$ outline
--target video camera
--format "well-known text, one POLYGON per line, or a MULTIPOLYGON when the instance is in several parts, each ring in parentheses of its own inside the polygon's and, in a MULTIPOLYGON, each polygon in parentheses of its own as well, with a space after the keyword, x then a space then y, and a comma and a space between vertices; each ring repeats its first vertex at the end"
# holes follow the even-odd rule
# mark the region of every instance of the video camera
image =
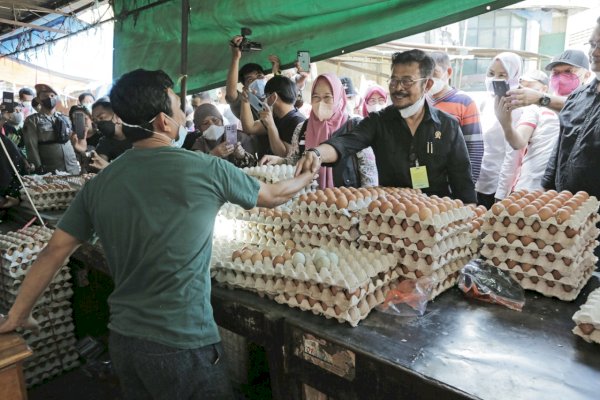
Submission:
POLYGON ((255 51, 261 51, 262 49, 262 44, 260 43, 251 41, 247 39, 247 36, 250 36, 252 33, 251 29, 246 27, 242 27, 244 28, 241 28, 241 35, 243 38, 240 44, 239 45, 240 51, 244 52, 255 51))

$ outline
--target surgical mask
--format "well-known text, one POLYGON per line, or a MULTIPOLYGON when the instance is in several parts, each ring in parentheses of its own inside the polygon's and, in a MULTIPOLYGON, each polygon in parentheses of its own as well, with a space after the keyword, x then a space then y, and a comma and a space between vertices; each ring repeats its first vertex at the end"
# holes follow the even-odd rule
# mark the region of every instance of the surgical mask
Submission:
POLYGON ((114 137, 115 133, 115 123, 111 121, 97 121, 96 125, 98 129, 105 137, 109 138, 114 137))
POLYGON ((215 125, 211 125, 210 127, 206 129, 203 133, 203 137, 208 140, 215 141, 219 139, 223 136, 224 132, 224 126, 215 125))
POLYGON ((31 101, 23 101, 22 103, 23 107, 31 109, 32 108, 32 104, 31 101))
POLYGON ((562 73, 551 76, 550 83, 550 87, 552 91, 556 94, 560 96, 567 96, 571 94, 580 84, 580 80, 578 76, 574 73, 566 72, 567 73, 562 73))
POLYGON ((385 108, 385 105, 375 104, 373 105, 368 105, 366 106, 367 110, 369 113, 373 112, 377 112, 385 108))
POLYGON ((24 119, 24 115, 20 112, 15 112, 11 114, 8 119, 8 123, 16 127, 18 127, 22 124, 24 119))
POLYGON ((40 102, 43 107, 49 110, 51 110, 55 108, 57 103, 57 99, 55 97, 53 98, 49 98, 51 97, 41 100, 40 102))
POLYGON ((411 117, 417 113, 424 105, 425 101, 425 97, 423 96, 412 105, 405 108, 399 110, 401 115, 403 118, 407 118, 411 117))
POLYGON ((83 105, 90 113, 91 115, 92 111, 92 105, 94 104, 90 103, 86 103, 88 104, 83 104, 83 105))
MULTIPOLYGON (((167 115, 165 116, 178 125, 178 140, 171 139, 171 147, 181 148, 183 144, 188 133, 187 129, 183 126, 179 124, 172 118, 167 115)), ((132 128, 138 128, 146 131, 151 133, 165 136, 170 137, 163 133, 153 131, 149 129, 143 127, 139 125, 129 124, 125 122, 122 122, 122 125, 132 128)), ((156 117, 155 116, 147 123, 152 124, 156 117)))
POLYGON ((445 88, 446 84, 442 79, 436 78, 431 78, 434 82, 432 86, 429 91, 430 96, 431 95, 435 95, 439 93, 445 88))
POLYGON ((333 108, 333 104, 327 104, 322 101, 315 106, 313 106, 313 111, 316 116, 319 120, 320 121, 324 121, 328 120, 332 117, 334 112, 333 108))
POLYGON ((259 99, 263 100, 265 99, 265 95, 264 91, 266 84, 266 79, 262 78, 264 79, 257 79, 255 80, 249 85, 248 89, 256 95, 259 99))

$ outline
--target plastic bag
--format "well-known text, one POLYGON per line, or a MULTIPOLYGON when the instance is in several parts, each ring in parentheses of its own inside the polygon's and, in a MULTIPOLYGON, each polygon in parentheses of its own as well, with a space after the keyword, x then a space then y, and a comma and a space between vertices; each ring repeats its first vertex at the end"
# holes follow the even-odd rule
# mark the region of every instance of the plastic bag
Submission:
POLYGON ((432 292, 434 284, 430 278, 422 278, 418 279, 403 279, 396 284, 392 285, 386 295, 384 303, 377 307, 378 310, 389 314, 400 316, 422 316, 425 312, 429 298, 432 292))
POLYGON ((501 304, 513 310, 521 311, 525 303, 524 291, 517 281, 512 279, 508 273, 479 259, 474 259, 465 265, 461 271, 458 282, 458 287, 469 297, 475 298, 487 302, 501 304))

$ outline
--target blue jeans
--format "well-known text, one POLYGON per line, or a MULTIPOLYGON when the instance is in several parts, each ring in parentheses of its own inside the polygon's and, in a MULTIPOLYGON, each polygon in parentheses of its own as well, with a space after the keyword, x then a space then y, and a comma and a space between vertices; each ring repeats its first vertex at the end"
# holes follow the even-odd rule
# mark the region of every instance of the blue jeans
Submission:
POLYGON ((111 331, 109 341, 109 349, 112 362, 120 381, 122 392, 125 400, 151 399, 156 400, 233 399, 233 392, 228 376, 222 347, 220 343, 195 349, 180 349, 146 340, 124 336, 111 331))

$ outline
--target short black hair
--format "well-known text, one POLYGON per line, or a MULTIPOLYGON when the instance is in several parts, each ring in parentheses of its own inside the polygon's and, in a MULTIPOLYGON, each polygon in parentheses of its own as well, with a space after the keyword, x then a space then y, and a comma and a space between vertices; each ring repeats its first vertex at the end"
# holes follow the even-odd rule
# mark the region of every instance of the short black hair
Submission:
POLYGON ((435 67, 435 63, 433 59, 423 51, 416 49, 406 51, 402 52, 397 52, 392 55, 392 69, 395 65, 402 64, 409 64, 414 62, 418 63, 419 68, 420 72, 422 78, 430 78, 432 74, 435 67))
POLYGON ((265 73, 263 69, 259 64, 253 63, 248 63, 244 65, 243 65, 239 71, 238 76, 238 81, 244 84, 244 79, 245 75, 246 75, 253 72, 261 73, 261 74, 265 75, 265 73))
POLYGON ((92 93, 88 92, 83 92, 78 96, 78 100, 81 105, 86 96, 88 96, 92 97, 93 101, 95 101, 95 97, 92 93))
POLYGON ((209 91, 204 91, 192 95, 192 99, 197 98, 201 99, 202 100, 212 100, 211 96, 209 91))
POLYGON ((123 132, 128 139, 133 142, 151 137, 153 128, 150 121, 161 112, 169 116, 173 116, 171 100, 168 95, 168 89, 173 87, 173 81, 163 70, 150 71, 142 69, 138 69, 122 75, 115 83, 110 92, 110 102, 115 113, 124 123, 143 127, 143 129, 123 125, 123 132))
POLYGON ((295 82, 288 78, 282 75, 278 75, 268 80, 265 86, 264 91, 265 95, 276 93, 283 102, 287 104, 294 104, 297 98, 297 88, 295 82))
POLYGON ((20 97, 24 95, 33 96, 35 97, 35 94, 33 90, 29 88, 25 87, 25 88, 20 89, 18 93, 19 97, 20 97))
POLYGON ((435 65, 439 66, 445 69, 449 68, 451 66, 450 59, 447 53, 442 51, 434 51, 427 54, 434 60, 435 65))
POLYGON ((95 108, 100 107, 102 107, 108 110, 113 111, 112 105, 111 105, 109 97, 105 96, 99 99, 93 103, 92 108, 92 112, 95 108))

